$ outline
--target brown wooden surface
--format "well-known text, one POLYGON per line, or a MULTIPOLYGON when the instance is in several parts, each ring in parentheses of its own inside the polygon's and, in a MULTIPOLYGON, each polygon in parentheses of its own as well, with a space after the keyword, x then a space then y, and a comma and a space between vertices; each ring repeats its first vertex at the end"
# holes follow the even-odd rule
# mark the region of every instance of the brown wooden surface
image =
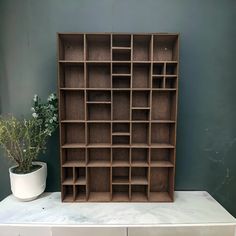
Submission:
POLYGON ((62 202, 78 202, 82 201, 97 202, 104 201, 125 202, 129 201, 138 202, 152 201, 163 202, 173 201, 176 147, 177 104, 178 86, 178 59, 179 45, 178 34, 134 34, 104 33, 92 34, 78 33, 73 34, 67 33, 58 35, 58 81, 60 129, 61 182, 62 202))

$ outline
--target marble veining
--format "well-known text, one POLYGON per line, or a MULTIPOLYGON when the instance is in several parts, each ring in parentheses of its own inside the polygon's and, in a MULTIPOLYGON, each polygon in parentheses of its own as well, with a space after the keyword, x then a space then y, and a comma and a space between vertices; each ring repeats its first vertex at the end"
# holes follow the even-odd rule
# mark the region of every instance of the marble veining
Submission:
POLYGON ((0 202, 0 224, 37 224, 60 225, 149 225, 172 224, 204 224, 231 223, 236 224, 235 218, 228 213, 225 209, 206 192, 202 191, 175 191, 175 202, 171 203, 85 203, 62 203, 60 199, 60 192, 49 193, 45 193, 39 198, 31 202, 20 202, 11 195, 0 202))

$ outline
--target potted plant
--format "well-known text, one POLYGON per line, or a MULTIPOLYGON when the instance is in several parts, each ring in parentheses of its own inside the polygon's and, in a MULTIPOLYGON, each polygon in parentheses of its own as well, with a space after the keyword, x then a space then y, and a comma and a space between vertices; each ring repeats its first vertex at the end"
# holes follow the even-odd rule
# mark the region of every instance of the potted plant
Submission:
POLYGON ((55 94, 52 94, 48 97, 47 102, 43 103, 37 95, 34 96, 32 109, 32 117, 28 119, 18 119, 13 116, 0 117, 0 144, 5 151, 8 158, 16 164, 9 169, 11 188, 13 195, 19 199, 26 201, 34 199, 44 192, 46 186, 47 166, 45 162, 36 161, 41 152, 45 152, 47 140, 52 134, 58 126, 58 116, 57 99, 55 94))

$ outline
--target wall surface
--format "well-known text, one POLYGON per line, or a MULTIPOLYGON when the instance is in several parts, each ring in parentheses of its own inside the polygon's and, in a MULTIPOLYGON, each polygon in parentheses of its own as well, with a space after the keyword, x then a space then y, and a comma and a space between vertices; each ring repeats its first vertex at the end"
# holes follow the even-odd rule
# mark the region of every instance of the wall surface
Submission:
MULTIPOLYGON (((45 98, 51 92, 56 90, 57 69, 56 64, 56 32, 180 32, 180 83, 177 146, 176 190, 206 190, 211 194, 230 212, 236 217, 236 121, 236 91, 235 67, 236 43, 236 0, 204 0, 200 1, 190 0, 116 0, 40 0, 0 0, 0 112, 4 114, 9 112, 19 116, 24 115, 30 116, 31 97, 36 93, 45 98)), ((47 191, 59 191, 59 169, 58 132, 49 141, 47 154, 39 157, 48 163, 48 175, 47 191)), ((10 193, 8 171, 10 165, 0 153, 0 195, 1 199, 10 193)))

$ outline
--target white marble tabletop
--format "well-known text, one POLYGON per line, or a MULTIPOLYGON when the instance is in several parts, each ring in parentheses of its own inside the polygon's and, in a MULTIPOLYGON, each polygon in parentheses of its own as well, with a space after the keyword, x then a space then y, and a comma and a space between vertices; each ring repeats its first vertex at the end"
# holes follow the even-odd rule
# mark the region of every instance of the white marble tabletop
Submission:
POLYGON ((9 225, 14 224, 19 225, 23 224, 44 225, 92 225, 96 226, 113 225, 131 226, 142 225, 157 225, 200 224, 225 224, 236 225, 235 218, 231 215, 215 200, 205 191, 175 191, 175 201, 172 203, 62 203, 60 199, 60 192, 49 193, 45 193, 39 198, 30 202, 20 202, 11 195, 0 202, 0 225, 9 225))

